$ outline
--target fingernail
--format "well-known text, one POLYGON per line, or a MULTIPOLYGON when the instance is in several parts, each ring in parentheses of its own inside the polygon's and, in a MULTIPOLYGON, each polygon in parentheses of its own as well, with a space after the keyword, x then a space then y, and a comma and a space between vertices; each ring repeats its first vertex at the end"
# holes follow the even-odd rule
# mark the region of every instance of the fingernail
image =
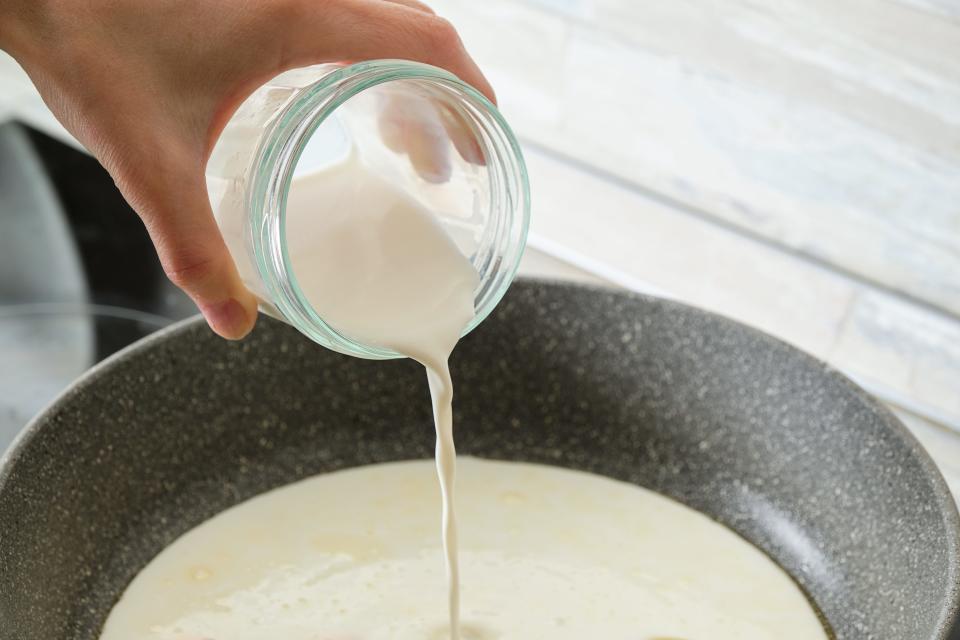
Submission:
POLYGON ((249 320, 246 310, 237 300, 231 298, 219 303, 200 306, 201 312, 214 332, 225 338, 232 339, 241 339, 249 330, 249 320))

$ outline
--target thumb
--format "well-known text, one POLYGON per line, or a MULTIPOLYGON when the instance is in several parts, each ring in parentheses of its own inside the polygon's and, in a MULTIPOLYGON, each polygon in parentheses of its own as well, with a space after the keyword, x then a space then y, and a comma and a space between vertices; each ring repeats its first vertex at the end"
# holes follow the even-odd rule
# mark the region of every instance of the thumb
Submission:
POLYGON ((257 312, 257 299, 244 286, 211 211, 205 185, 194 185, 188 188, 178 188, 178 198, 151 198, 149 209, 141 214, 167 277, 190 297, 198 307, 212 330, 224 338, 239 339, 248 334, 255 324, 257 312))

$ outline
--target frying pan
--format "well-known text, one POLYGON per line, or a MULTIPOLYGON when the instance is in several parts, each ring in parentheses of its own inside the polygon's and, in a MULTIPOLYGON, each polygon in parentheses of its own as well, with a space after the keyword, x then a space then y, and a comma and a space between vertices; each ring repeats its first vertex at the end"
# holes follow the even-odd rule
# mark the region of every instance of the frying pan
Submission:
MULTIPOLYGON (((928 455, 884 407, 827 365, 763 333, 704 311, 654 298, 564 284, 520 280, 486 323, 462 341, 452 358, 458 447, 461 453, 495 459, 532 461, 591 471, 651 488, 710 515, 765 551, 800 583, 839 640, 928 640, 948 638, 958 611, 958 515, 950 494, 928 455)), ((181 534, 216 513, 266 490, 315 474, 358 465, 433 455, 433 433, 424 371, 411 361, 374 362, 338 355, 313 344, 285 324, 264 318, 244 342, 221 341, 196 318, 153 335, 94 368, 33 422, 0 462, 0 637, 4 640, 92 640, 125 586, 150 559, 181 534)))

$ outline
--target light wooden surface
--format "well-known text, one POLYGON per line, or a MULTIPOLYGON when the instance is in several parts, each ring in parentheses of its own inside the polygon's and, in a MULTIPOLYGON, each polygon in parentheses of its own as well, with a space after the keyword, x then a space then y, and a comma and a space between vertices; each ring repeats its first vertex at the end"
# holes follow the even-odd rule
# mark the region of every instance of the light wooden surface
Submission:
POLYGON ((634 0, 435 0, 434 5, 461 27, 466 42, 500 89, 504 109, 523 137, 650 190, 678 205, 876 284, 954 313, 960 312, 960 52, 960 20, 949 3, 845 0, 708 1, 634 0))
POLYGON ((778 0, 774 2, 655 0, 641 3, 626 0, 434 0, 435 8, 454 22, 498 90, 501 106, 527 146, 533 178, 536 242, 631 288, 648 287, 726 313, 784 338, 848 371, 869 388, 944 425, 960 426, 960 63, 960 4, 927 0, 778 0))

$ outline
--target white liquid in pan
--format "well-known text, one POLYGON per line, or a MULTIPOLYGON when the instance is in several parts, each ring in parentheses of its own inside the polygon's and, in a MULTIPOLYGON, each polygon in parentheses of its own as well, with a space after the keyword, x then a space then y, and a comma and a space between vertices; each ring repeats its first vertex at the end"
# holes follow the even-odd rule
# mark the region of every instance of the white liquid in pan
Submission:
MULTIPOLYGON (((462 458, 458 479, 463 589, 462 637, 466 640, 821 640, 827 638, 813 611, 791 579, 760 551, 709 518, 652 492, 597 476, 558 468, 462 458)), ((442 605, 446 587, 436 533, 438 491, 434 468, 426 461, 369 466, 315 477, 255 498, 221 514, 188 533, 164 551, 136 578, 109 618, 101 640, 444 640, 449 637, 447 613, 442 605)))

